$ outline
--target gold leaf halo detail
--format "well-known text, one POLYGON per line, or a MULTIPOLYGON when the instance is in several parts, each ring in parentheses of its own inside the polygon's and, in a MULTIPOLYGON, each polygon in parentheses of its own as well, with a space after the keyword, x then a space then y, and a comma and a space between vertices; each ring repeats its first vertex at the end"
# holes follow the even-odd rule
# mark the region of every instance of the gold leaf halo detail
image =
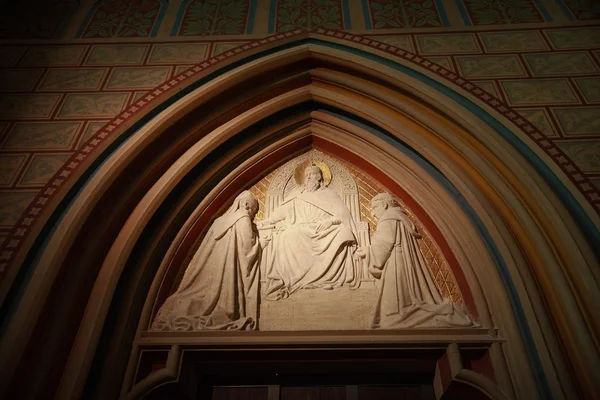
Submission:
POLYGON ((297 166, 294 172, 294 180, 298 186, 303 186, 305 181, 305 169, 309 166, 313 164, 317 166, 321 169, 323 177, 324 185, 328 186, 332 179, 332 174, 330 168, 324 163, 320 161, 314 160, 305 160, 297 166))

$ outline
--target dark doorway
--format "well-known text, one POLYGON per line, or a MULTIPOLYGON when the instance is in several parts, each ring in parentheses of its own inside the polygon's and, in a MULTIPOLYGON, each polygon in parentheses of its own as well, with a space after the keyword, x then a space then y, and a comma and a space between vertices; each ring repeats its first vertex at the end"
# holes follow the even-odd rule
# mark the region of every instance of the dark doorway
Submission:
POLYGON ((196 372, 190 375, 199 381, 196 399, 217 400, 361 400, 434 400, 433 382, 436 354, 430 354, 430 350, 397 353, 393 350, 375 350, 358 352, 350 350, 339 351, 307 350, 305 351, 260 351, 253 354, 223 354, 205 355, 203 360, 195 363, 194 368, 196 372))
POLYGON ((236 400, 240 399, 255 400, 372 400, 434 400, 434 395, 432 385, 371 385, 323 386, 274 386, 239 387, 231 386, 217 386, 212 388, 210 400, 236 400))

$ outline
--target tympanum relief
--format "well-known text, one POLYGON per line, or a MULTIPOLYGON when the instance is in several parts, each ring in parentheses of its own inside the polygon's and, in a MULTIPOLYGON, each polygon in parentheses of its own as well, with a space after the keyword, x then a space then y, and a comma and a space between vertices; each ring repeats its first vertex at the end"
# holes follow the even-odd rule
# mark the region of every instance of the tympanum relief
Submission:
MULTIPOLYGON (((268 180, 239 195, 228 210, 214 221, 187 268, 177 291, 168 298, 157 313, 152 325, 152 330, 316 330, 478 327, 461 308, 462 300, 450 272, 446 270, 442 293, 423 254, 423 240, 415 222, 395 197, 387 193, 373 180, 365 183, 365 176, 323 153, 312 151, 289 162, 269 175, 268 180), (366 218, 364 209, 368 203, 372 216, 366 218)), ((430 256, 433 245, 429 243, 427 252, 430 256)))

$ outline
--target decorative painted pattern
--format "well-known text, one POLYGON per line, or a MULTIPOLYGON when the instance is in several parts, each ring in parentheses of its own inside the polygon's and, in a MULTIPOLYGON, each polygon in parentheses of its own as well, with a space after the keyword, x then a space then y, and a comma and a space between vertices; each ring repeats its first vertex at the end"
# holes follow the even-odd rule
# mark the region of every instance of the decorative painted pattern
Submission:
POLYGON ((411 35, 395 35, 393 36, 371 36, 370 38, 377 41, 388 44, 395 47, 408 51, 413 52, 414 50, 411 39, 411 35))
POLYGON ((207 57, 208 47, 209 47, 207 43, 179 44, 174 43, 172 44, 166 44, 154 45, 149 56, 148 64, 163 64, 186 63, 196 63, 202 61, 207 57))
POLYGON ((452 61, 451 57, 447 56, 446 57, 440 56, 442 57, 426 57, 429 61, 433 62, 449 70, 454 71, 455 71, 455 68, 452 62, 452 61))
POLYGON ((512 32, 509 31, 505 32, 490 32, 480 33, 479 35, 487 52, 515 52, 538 51, 548 50, 548 46, 546 45, 539 32, 535 31, 520 31, 512 32))
POLYGON ((77 34, 78 37, 89 38, 143 37, 147 37, 155 34, 162 17, 161 12, 166 5, 160 0, 99 0, 91 10, 89 15, 77 34))
POLYGON ((501 84, 507 96, 510 103, 514 105, 560 104, 573 104, 579 102, 576 96, 570 86, 567 79, 539 79, 537 80, 522 80, 502 81, 501 84))
POLYGON ((341 0, 276 0, 276 11, 275 32, 289 32, 298 29, 304 29, 308 30, 320 28, 329 29, 344 29, 343 6, 341 0))
POLYGON ((578 78, 574 79, 575 83, 587 102, 600 102, 600 77, 595 77, 593 78, 578 78))
POLYGON ((374 29, 397 28, 428 27, 440 27, 443 25, 441 16, 434 0, 368 0, 371 23, 374 29))
POLYGON ((78 65, 87 49, 87 46, 74 45, 72 46, 44 46, 30 47, 20 63, 23 66, 43 66, 47 67, 56 66, 74 66, 78 65))
POLYGON ((3 149, 12 150, 65 150, 69 149, 81 125, 80 122, 43 122, 38 123, 34 122, 25 122, 21 123, 17 123, 9 133, 5 141, 2 146, 3 149))
POLYGON ((62 96, 58 94, 8 94, 0 96, 0 119, 11 120, 32 119, 49 118, 56 105, 62 96))
POLYGON ((600 140, 591 140, 587 141, 557 141, 557 145, 575 162, 582 171, 593 173, 600 173, 600 140))
POLYGON ((73 1, 67 0, 45 0, 47 1, 5 2, 0 14, 0 38, 15 39, 47 39, 55 37, 58 35, 77 5, 73 1))
POLYGON ((501 55, 491 56, 460 56, 456 57, 457 62, 462 76, 466 78, 501 77, 522 77, 526 76, 517 56, 513 55, 501 55))
POLYGON ((239 35, 247 32, 250 16, 250 12, 252 4, 250 0, 187 0, 181 5, 182 11, 181 10, 182 18, 177 23, 172 35, 185 36, 239 35))
POLYGON ((587 52, 563 52, 559 53, 526 54, 523 56, 535 76, 564 75, 570 75, 593 74, 598 72, 598 68, 594 64, 592 60, 587 52))
POLYGON ((32 200, 38 191, 16 191, 10 192, 2 191, 0 194, 0 226, 12 226, 16 223, 32 200))
POLYGON ((134 92, 134 93, 131 100, 131 104, 132 104, 138 101, 148 93, 146 91, 142 91, 140 92, 134 92))
POLYGON ((136 65, 141 64, 146 53, 150 45, 133 45, 125 44, 123 45, 97 45, 93 46, 85 64, 90 66, 107 65, 136 65))
POLYGON ((188 64, 186 65, 180 65, 175 67, 174 76, 178 75, 194 66, 193 64, 188 64))
POLYGON ((69 158, 70 154, 35 154, 27 167, 23 176, 19 181, 18 186, 21 187, 42 186, 46 184, 49 179, 53 176, 55 172, 59 170, 66 160, 69 158))
POLYGON ((553 44, 554 48, 559 50, 568 49, 595 48, 599 47, 600 39, 600 27, 593 27, 589 28, 584 28, 560 29, 546 30, 545 32, 547 36, 553 44))
POLYGON ((471 22, 475 25, 510 24, 544 22, 544 19, 533 0, 505 0, 501 1, 493 0, 462 0, 462 2, 471 22))
POLYGON ((474 35, 470 34, 439 34, 437 35, 415 35, 417 46, 421 53, 425 55, 444 54, 480 53, 482 53, 478 46, 474 35))
POLYGON ((4 132, 8 129, 9 125, 9 123, 7 122, 0 122, 0 138, 3 137, 4 132))
POLYGON ((11 185, 15 181, 16 177, 28 156, 27 154, 6 154, 4 155, 0 155, 0 187, 6 187, 11 185))
MULTIPOLYGON (((295 35, 305 35, 301 29, 297 31, 279 34, 244 45, 239 48, 227 51, 218 58, 212 58, 187 70, 180 75, 173 78, 143 96, 101 128, 87 140, 55 174, 56 179, 52 179, 37 194, 34 200, 21 214, 20 218, 7 226, 13 225, 6 242, 10 244, 9 248, 5 245, 0 251, 4 257, 0 262, 0 280, 12 262, 13 258, 22 245, 24 240, 51 198, 57 195, 68 179, 94 151, 126 121, 135 118, 147 108, 149 103, 162 101, 187 80, 205 73, 206 68, 212 68, 217 64, 244 51, 255 52, 272 47, 278 41, 287 40, 295 35)), ((402 63, 415 65, 440 79, 458 87, 500 114, 514 125, 515 129, 519 129, 552 158, 596 210, 600 211, 600 194, 585 175, 581 173, 581 169, 568 158, 563 150, 538 130, 536 126, 521 116, 500 100, 495 98, 477 86, 475 82, 470 82, 460 77, 455 73, 428 60, 400 48, 347 33, 319 29, 315 33, 331 37, 341 41, 358 42, 366 48, 372 48, 385 53, 392 59, 399 59, 402 63)), ((441 55, 454 56, 453 49, 446 49, 439 37, 444 35, 415 35, 418 50, 422 51, 425 36, 435 36, 425 47, 431 55, 441 55)), ((456 46, 459 50, 456 54, 481 53, 478 44, 474 41, 470 44, 463 44, 456 46)), ((453 40, 448 40, 449 48, 454 46, 453 40)), ((452 33, 447 35, 462 35, 468 37, 472 35, 452 33)))
POLYGON ((168 78, 171 71, 171 67, 122 67, 120 68, 115 68, 110 77, 106 86, 106 89, 129 89, 152 88, 162 83, 168 78))
POLYGON ((56 118, 71 118, 96 117, 100 118, 113 117, 121 111, 126 103, 129 93, 91 93, 89 94, 69 94, 59 112, 56 118))
POLYGON ((588 20, 600 19, 600 5, 597 1, 591 0, 562 0, 574 18, 581 21, 588 20))
POLYGON ((533 124, 543 133, 550 137, 554 137, 558 136, 556 130, 552 124, 549 116, 547 112, 544 108, 532 108, 528 109, 518 109, 519 113, 529 120, 533 124))
POLYGON ((489 93, 494 95, 496 98, 500 98, 498 90, 494 81, 488 80, 490 81, 478 81, 474 82, 475 84, 481 88, 489 93))
POLYGON ((579 135, 583 136, 588 135, 600 135, 600 107, 586 107, 566 108, 556 108, 552 110, 558 122, 561 129, 565 136, 574 136, 579 135))
POLYGON ((214 44, 213 49, 212 56, 213 56, 224 53, 225 52, 241 45, 245 43, 245 42, 218 42, 214 44))
POLYGON ((2 54, 2 57, 0 57, 0 67, 11 67, 16 65, 19 59, 20 59, 27 49, 26 47, 22 46, 10 46, 6 45, 6 46, 2 45, 0 48, 0 54, 2 54))
POLYGON ((84 129, 80 139, 79 138, 79 143, 77 147, 80 147, 86 143, 102 126, 106 125, 106 123, 110 121, 106 120, 103 120, 101 121, 94 121, 88 122, 84 129))
POLYGON ((35 68, 29 68, 25 69, 5 69, 0 72, 0 91, 31 91, 44 71, 43 69, 35 68))
POLYGON ((37 89, 41 91, 67 91, 90 90, 99 89, 101 82, 107 71, 105 68, 70 68, 66 69, 50 69, 37 89))

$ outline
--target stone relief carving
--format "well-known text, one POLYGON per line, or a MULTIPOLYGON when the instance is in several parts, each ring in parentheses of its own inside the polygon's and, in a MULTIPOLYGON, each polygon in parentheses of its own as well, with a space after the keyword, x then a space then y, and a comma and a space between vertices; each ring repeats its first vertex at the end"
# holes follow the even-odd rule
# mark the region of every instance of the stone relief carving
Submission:
POLYGON ((244 191, 234 201, 232 206, 220 217, 215 220, 190 263, 176 292, 169 297, 156 315, 151 330, 190 330, 194 331, 211 329, 220 330, 252 330, 257 328, 258 300, 259 291, 258 266, 260 251, 260 245, 255 226, 252 221, 258 209, 258 203, 250 192, 244 191))
POLYGON ((380 281, 372 325, 373 328, 387 328, 385 329, 420 327, 469 327, 478 326, 454 303, 448 299, 443 299, 435 285, 416 242, 418 233, 414 225, 398 204, 394 197, 385 192, 372 197, 372 213, 378 220, 377 228, 371 239, 371 245, 359 248, 356 252, 365 262, 371 274, 380 281))
MULTIPOLYGON (((359 287, 361 276, 353 257, 357 242, 357 233, 354 221, 347 206, 335 191, 326 186, 324 168, 313 164, 304 169, 303 181, 296 182, 296 187, 272 213, 257 227, 262 231, 268 231, 267 238, 271 241, 261 260, 267 279, 264 294, 267 300, 280 300, 301 289, 331 289, 347 286, 353 289, 359 287)), ((295 174, 297 178, 303 174, 295 174)))
POLYGON ((425 262, 417 241, 418 233, 414 224, 390 194, 375 195, 371 203, 373 216, 378 220, 375 232, 371 237, 368 222, 361 220, 359 194, 364 198, 365 190, 359 191, 356 182, 346 168, 336 160, 313 150, 290 161, 271 174, 268 186, 263 185, 261 190, 265 219, 254 224, 252 220, 257 213, 258 201, 249 191, 241 193, 227 212, 215 220, 187 268, 179 288, 168 298, 155 317, 151 330, 203 330, 210 329, 255 330, 364 329, 387 329, 417 327, 464 327, 477 326, 456 303, 442 297, 425 262))

